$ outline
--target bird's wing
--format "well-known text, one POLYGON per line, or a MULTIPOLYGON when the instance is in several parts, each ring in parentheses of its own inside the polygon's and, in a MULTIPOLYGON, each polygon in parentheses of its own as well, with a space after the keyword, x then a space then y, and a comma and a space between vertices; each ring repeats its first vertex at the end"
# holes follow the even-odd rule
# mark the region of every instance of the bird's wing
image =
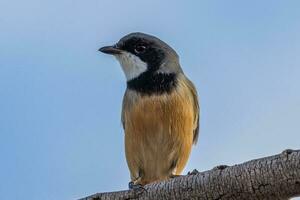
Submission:
POLYGON ((126 90, 123 97, 122 107, 121 120, 124 131, 125 129, 125 111, 129 109, 130 102, 131 98, 129 98, 130 95, 128 93, 128 89, 126 89, 126 90))
POLYGON ((193 83, 188 79, 187 80, 188 84, 187 84, 191 92, 193 100, 194 112, 194 126, 193 139, 193 143, 196 144, 198 139, 199 133, 199 129, 200 111, 200 107, 198 101, 198 97, 196 89, 193 83))
POLYGON ((126 91, 128 90, 126 90, 123 98, 122 107, 121 120, 124 131, 125 129, 125 113, 126 99, 126 91))

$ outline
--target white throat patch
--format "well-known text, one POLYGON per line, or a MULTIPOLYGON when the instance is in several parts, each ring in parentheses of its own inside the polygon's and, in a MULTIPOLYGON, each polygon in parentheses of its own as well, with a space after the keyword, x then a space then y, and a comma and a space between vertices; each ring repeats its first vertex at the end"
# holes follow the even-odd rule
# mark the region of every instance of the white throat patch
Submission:
POLYGON ((123 52, 120 54, 115 55, 115 56, 120 63, 125 74, 126 78, 128 81, 137 77, 142 73, 146 71, 147 69, 147 63, 144 62, 138 57, 133 54, 127 52, 123 52))

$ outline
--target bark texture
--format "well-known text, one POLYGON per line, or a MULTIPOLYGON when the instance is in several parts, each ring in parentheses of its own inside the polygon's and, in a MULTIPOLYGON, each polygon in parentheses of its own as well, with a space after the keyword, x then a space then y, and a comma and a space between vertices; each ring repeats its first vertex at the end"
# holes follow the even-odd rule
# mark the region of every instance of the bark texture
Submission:
POLYGON ((240 164, 232 166, 220 166, 208 171, 194 173, 190 175, 180 176, 180 177, 157 183, 148 184, 142 189, 130 190, 114 192, 99 193, 80 200, 106 200, 113 199, 128 200, 132 199, 141 200, 169 199, 180 200, 191 200, 195 199, 204 200, 286 200, 300 195, 300 150, 286 150, 280 154, 250 161, 240 164))

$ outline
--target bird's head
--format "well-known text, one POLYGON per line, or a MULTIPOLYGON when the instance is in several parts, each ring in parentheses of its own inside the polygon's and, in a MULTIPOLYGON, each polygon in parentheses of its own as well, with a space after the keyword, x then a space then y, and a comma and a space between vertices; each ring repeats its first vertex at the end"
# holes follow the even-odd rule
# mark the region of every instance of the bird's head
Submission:
POLYGON ((127 79, 127 81, 137 78, 145 73, 152 74, 158 73, 167 74, 173 74, 182 73, 179 63, 179 59, 177 54, 169 45, 157 38, 153 36, 147 34, 141 33, 132 33, 127 35, 120 39, 115 45, 102 47, 98 50, 104 53, 114 55, 120 63, 127 79))

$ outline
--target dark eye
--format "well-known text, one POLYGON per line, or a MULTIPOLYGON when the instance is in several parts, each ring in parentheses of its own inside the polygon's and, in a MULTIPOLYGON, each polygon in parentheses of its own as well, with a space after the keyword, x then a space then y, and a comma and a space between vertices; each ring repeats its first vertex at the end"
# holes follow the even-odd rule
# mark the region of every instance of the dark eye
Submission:
POLYGON ((135 53, 139 54, 140 53, 144 53, 146 49, 146 46, 142 45, 137 45, 134 50, 135 52, 135 53))

